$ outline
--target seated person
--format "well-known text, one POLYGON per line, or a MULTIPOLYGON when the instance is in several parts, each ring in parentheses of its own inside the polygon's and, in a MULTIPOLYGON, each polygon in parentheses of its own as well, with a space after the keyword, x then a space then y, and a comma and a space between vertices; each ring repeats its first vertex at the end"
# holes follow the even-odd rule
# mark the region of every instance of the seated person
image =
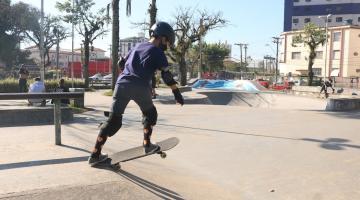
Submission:
MULTIPOLYGON (((59 84, 59 85, 55 90, 55 92, 69 92, 69 88, 65 86, 65 81, 64 79, 60 79, 59 84)), ((61 99, 61 104, 70 104, 70 100, 68 99, 61 99)), ((53 103, 53 99, 52 102, 50 103, 53 103)))
MULTIPOLYGON (((27 93, 41 93, 45 92, 45 86, 43 81, 41 81, 40 77, 36 77, 35 80, 35 82, 31 84, 29 88, 29 92, 27 93)), ((46 100, 44 99, 29 99, 29 105, 40 104, 41 106, 45 106, 46 102, 46 100)))

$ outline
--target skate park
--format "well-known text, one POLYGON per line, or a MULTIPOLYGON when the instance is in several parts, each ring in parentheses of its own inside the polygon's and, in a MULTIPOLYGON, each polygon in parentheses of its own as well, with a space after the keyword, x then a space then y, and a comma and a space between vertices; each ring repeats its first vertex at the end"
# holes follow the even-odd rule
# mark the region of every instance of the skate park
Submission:
MULTIPOLYGON (((154 129, 154 142, 171 137, 179 137, 180 144, 168 152, 167 159, 162 159, 156 155, 122 163, 122 169, 118 172, 88 167, 87 159, 97 137, 99 123, 107 119, 103 115, 103 111, 108 110, 113 99, 103 95, 103 90, 85 93, 85 106, 89 111, 74 115, 73 121, 61 125, 62 145, 54 145, 54 124, 0 127, 0 144, 1 148, 0 177, 2 187, 0 191, 0 199, 165 199, 355 199, 359 197, 360 178, 358 171, 360 164, 358 156, 360 146, 359 127, 360 112, 329 112, 325 110, 327 102, 325 99, 291 95, 280 92, 265 91, 257 92, 196 88, 183 93, 186 102, 184 106, 175 105, 169 89, 161 88, 157 90, 159 96, 154 101, 159 113, 158 122, 154 129)), ((125 112, 122 129, 106 143, 103 151, 109 154, 139 145, 142 137, 141 112, 135 103, 131 102, 125 112)), ((1 109, 16 104, 20 107, 24 100, 1 101, 1 109)))

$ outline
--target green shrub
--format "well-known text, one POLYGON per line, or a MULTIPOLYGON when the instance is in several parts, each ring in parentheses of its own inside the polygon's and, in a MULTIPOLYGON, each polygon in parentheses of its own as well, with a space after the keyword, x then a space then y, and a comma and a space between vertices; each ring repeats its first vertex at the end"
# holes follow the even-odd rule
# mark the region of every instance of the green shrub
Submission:
POLYGON ((0 80, 0 93, 15 93, 19 91, 19 83, 17 79, 13 79, 7 78, 8 79, 0 80))

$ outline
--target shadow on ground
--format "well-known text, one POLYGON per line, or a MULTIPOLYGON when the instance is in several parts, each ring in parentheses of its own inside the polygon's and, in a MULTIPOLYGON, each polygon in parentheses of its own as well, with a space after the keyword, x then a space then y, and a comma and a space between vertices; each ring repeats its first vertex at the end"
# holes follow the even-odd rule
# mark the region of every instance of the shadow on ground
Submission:
MULTIPOLYGON (((87 161, 88 157, 89 156, 81 156, 83 157, 64 158, 56 159, 42 160, 28 161, 15 163, 1 164, 0 165, 0 170, 7 170, 19 168, 23 168, 40 166, 49 165, 62 164, 71 163, 82 162, 87 161)), ((60 145, 60 147, 62 147, 74 150, 79 151, 85 152, 90 154, 90 151, 80 148, 67 145, 60 145)))
POLYGON ((313 112, 317 112, 322 114, 336 117, 340 118, 349 119, 360 119, 360 111, 355 111, 339 112, 335 112, 320 110, 305 110, 308 111, 313 112))
POLYGON ((95 167, 95 168, 107 170, 111 171, 119 175, 138 186, 146 190, 162 199, 170 200, 171 199, 180 200, 184 200, 184 198, 180 195, 177 193, 173 191, 146 180, 135 175, 118 168, 117 169, 113 168, 110 164, 110 160, 105 161, 107 162, 100 165, 95 167))
POLYGON ((346 148, 351 148, 360 149, 360 147, 359 145, 355 145, 349 144, 347 143, 351 142, 350 140, 339 138, 329 138, 325 140, 314 139, 308 138, 304 138, 300 140, 311 142, 319 143, 320 147, 321 147, 328 150, 346 150, 346 148))

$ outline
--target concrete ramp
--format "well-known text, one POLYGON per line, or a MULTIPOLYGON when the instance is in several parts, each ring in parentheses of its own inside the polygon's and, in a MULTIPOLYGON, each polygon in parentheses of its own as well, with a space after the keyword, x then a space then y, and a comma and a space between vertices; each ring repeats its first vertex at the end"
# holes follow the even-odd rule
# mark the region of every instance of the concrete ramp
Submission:
POLYGON ((217 90, 238 91, 249 92, 254 93, 266 91, 267 89, 258 83, 259 82, 248 80, 199 80, 191 86, 195 89, 204 89, 217 90))
POLYGON ((225 105, 236 106, 257 107, 270 107, 272 103, 274 98, 272 94, 260 93, 251 93, 232 91, 201 91, 203 92, 198 92, 198 93, 206 96, 209 104, 216 105, 225 105))

